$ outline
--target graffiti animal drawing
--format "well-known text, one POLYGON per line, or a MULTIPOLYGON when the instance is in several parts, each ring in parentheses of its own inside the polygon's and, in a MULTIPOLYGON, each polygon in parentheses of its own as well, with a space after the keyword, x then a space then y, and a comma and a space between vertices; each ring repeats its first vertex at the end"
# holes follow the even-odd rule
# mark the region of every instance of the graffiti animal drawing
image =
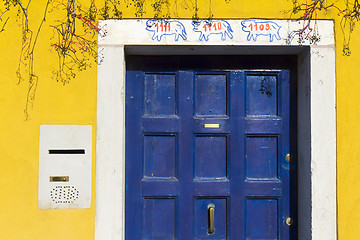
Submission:
POLYGON ((303 27, 297 30, 294 30, 288 34, 287 38, 285 40, 286 44, 290 45, 293 40, 296 39, 297 39, 298 44, 302 44, 306 42, 304 41, 309 41, 310 44, 315 44, 320 41, 321 38, 318 32, 318 30, 316 26, 311 26, 310 24, 311 22, 309 21, 308 23, 303 25, 303 27))
POLYGON ((164 35, 174 35, 175 37, 175 41, 178 41, 180 36, 183 40, 187 40, 187 33, 186 33, 184 25, 180 22, 175 20, 164 20, 161 19, 157 20, 148 20, 146 23, 146 30, 153 32, 152 40, 162 41, 161 40, 164 35))
POLYGON ((226 40, 226 36, 227 36, 231 39, 233 38, 233 34, 232 36, 233 31, 231 28, 230 24, 226 21, 222 20, 203 20, 197 21, 199 20, 194 20, 192 23, 193 27, 194 26, 193 30, 200 33, 199 41, 203 41, 202 40, 208 41, 209 40, 209 36, 213 34, 221 34, 221 40, 226 40))
POLYGON ((249 41, 254 40, 252 41, 257 41, 257 37, 260 36, 269 36, 270 40, 270 42, 273 42, 275 37, 277 40, 281 40, 280 34, 279 31, 281 27, 282 26, 280 26, 274 22, 270 21, 265 21, 249 20, 245 20, 241 22, 243 31, 248 33, 247 40, 249 41))

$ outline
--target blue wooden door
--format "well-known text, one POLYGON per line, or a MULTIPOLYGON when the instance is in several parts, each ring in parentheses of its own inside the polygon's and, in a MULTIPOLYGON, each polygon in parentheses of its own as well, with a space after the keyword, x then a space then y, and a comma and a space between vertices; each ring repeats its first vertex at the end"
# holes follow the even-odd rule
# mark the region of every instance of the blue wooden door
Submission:
POLYGON ((126 94, 126 179, 125 234, 127 240, 148 239, 160 240, 223 239, 290 239, 289 217, 295 218, 290 208, 290 162, 285 158, 289 151, 289 70, 230 70, 205 72, 197 71, 150 72, 140 71, 127 71, 126 94))

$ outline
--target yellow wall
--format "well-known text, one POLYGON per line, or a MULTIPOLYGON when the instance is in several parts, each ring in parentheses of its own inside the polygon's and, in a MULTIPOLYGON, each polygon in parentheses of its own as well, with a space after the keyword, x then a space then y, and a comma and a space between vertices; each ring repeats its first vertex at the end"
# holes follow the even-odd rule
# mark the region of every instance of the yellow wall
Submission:
MULTIPOLYGON (((16 17, 17 11, 11 11, 5 15, 10 17, 4 32, 0 32, 0 135, 0 239, 16 240, 21 239, 50 239, 54 240, 67 239, 94 239, 95 156, 93 159, 93 189, 91 209, 53 210, 41 210, 37 208, 39 129, 40 124, 93 124, 93 157, 95 155, 96 97, 96 66, 78 73, 69 83, 64 85, 51 78, 51 72, 57 68, 57 56, 50 46, 54 34, 50 26, 55 24, 55 19, 64 16, 54 11, 49 13, 40 34, 34 53, 34 70, 39 79, 35 100, 29 110, 29 118, 25 120, 24 111, 29 83, 25 80, 19 84, 16 74, 21 48, 21 18, 16 17)), ((360 118, 359 95, 360 83, 359 79, 360 47, 360 26, 356 26, 352 35, 351 46, 352 55, 348 58, 342 55, 343 36, 340 27, 340 18, 335 10, 323 12, 317 17, 335 20, 336 42, 337 117, 338 215, 338 229, 339 239, 358 239, 360 234, 360 187, 360 118)), ((126 0, 119 3, 124 18, 133 18, 137 16, 152 18, 156 14, 178 18, 192 18, 195 14, 194 8, 197 2, 198 18, 267 18, 282 19, 292 17, 288 11, 292 9, 292 1, 286 0, 275 1, 259 0, 201 0, 154 1, 144 0, 143 11, 138 7, 141 0, 126 0), (160 12, 154 11, 153 3, 163 2, 160 12)), ((30 26, 34 31, 40 23, 44 8, 44 1, 32 0, 29 9, 29 20, 30 26)), ((97 0, 96 4, 99 9, 104 6, 104 0, 97 0)), ((82 0, 85 7, 89 1, 82 0)), ((339 7, 343 7, 340 1, 339 7)), ((1 26, 4 21, 0 21, 1 26)))

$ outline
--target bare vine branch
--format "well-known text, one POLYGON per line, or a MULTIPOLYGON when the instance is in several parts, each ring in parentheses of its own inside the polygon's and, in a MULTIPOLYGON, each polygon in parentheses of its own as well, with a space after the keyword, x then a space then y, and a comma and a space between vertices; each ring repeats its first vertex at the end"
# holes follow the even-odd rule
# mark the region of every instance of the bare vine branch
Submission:
MULTIPOLYGON (((50 7, 64 13, 64 18, 56 22, 51 26, 54 30, 55 39, 51 44, 52 48, 56 51, 58 58, 58 69, 53 72, 53 77, 59 82, 65 84, 75 77, 78 71, 82 71, 90 67, 95 63, 101 63, 102 60, 97 59, 97 33, 104 35, 107 33, 103 30, 98 28, 98 19, 122 18, 122 13, 119 9, 120 4, 120 0, 106 0, 103 7, 99 12, 94 0, 91 0, 89 8, 84 7, 76 0, 47 0, 42 20, 35 35, 30 27, 29 16, 29 9, 32 0, 4 0, 0 2, 0 33, 4 31, 9 18, 8 14, 12 9, 17 10, 17 16, 21 19, 22 33, 20 54, 16 74, 19 84, 26 80, 29 84, 24 112, 27 120, 29 107, 33 105, 36 93, 38 78, 34 71, 34 54, 38 38, 50 7)), ((142 14, 143 0, 137 0, 138 13, 142 14)))
MULTIPOLYGON (((5 27, 9 19, 9 16, 2 25, 0 29, 0 33, 4 31, 5 31, 5 27)), ((2 13, 0 17, 0 21, 4 21, 2 20, 2 16, 6 11, 2 13)))
POLYGON ((360 21, 360 7, 359 0, 355 0, 351 3, 347 0, 345 2, 346 8, 342 9, 336 6, 335 2, 329 3, 329 1, 323 0, 314 0, 310 1, 306 0, 305 2, 300 3, 300 0, 293 0, 293 5, 292 14, 301 14, 300 19, 305 20, 305 24, 299 33, 299 40, 300 42, 306 39, 310 39, 310 42, 315 43, 317 38, 320 37, 315 26, 315 29, 310 27, 311 20, 315 20, 315 25, 316 25, 317 16, 319 11, 327 11, 333 8, 341 18, 340 24, 343 35, 343 56, 350 56, 351 53, 350 48, 351 32, 352 34, 356 22, 360 21))
POLYGON ((76 4, 75 0, 68 0, 65 2, 54 1, 54 8, 62 10, 66 10, 66 17, 55 25, 50 26, 54 29, 57 38, 56 42, 51 45, 57 51, 59 68, 53 72, 53 76, 58 82, 67 83, 76 76, 76 71, 81 71, 85 70, 92 65, 93 62, 96 62, 97 57, 97 53, 96 49, 97 43, 95 39, 96 34, 99 30, 97 26, 96 19, 97 9, 93 0, 88 11, 84 11, 82 5, 76 4))
MULTIPOLYGON (((43 17, 39 26, 36 33, 33 44, 32 45, 28 54, 29 62, 29 74, 28 72, 29 85, 27 94, 26 105, 24 111, 27 120, 29 116, 28 111, 30 104, 32 107, 34 101, 37 87, 38 83, 38 77, 39 76, 35 75, 34 68, 34 56, 36 44, 41 30, 45 21, 46 21, 46 16, 48 11, 48 7, 51 1, 52 0, 47 0, 47 2, 45 8, 43 17)), ((29 4, 27 7, 28 8, 29 4)))

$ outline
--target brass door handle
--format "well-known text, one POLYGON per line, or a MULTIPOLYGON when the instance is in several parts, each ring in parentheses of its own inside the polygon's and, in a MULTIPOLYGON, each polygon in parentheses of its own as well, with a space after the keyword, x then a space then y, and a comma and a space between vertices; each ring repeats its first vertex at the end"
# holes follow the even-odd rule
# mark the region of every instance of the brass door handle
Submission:
POLYGON ((215 231, 214 223, 214 219, 215 205, 213 204, 209 204, 208 207, 208 220, 209 218, 208 232, 209 234, 213 234, 215 231))

